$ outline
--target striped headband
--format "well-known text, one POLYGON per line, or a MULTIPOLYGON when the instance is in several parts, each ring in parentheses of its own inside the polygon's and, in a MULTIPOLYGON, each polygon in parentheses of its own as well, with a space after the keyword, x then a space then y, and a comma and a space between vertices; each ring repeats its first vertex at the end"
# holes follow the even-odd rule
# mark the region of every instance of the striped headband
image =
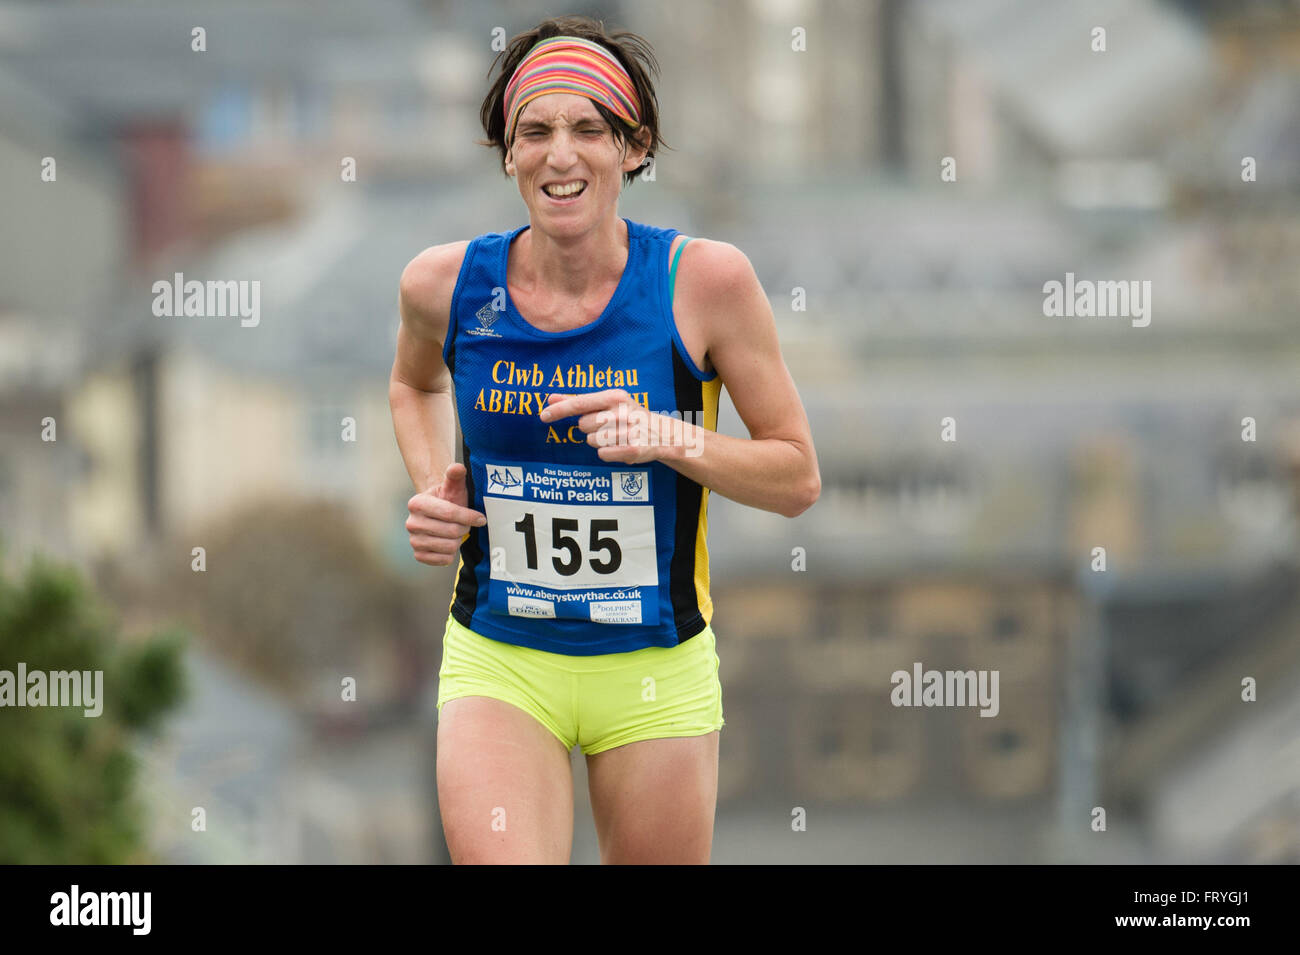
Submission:
POLYGON ((640 126, 640 108, 634 85, 627 71, 612 53, 600 44, 575 36, 556 36, 539 41, 520 62, 506 88, 504 98, 507 145, 511 142, 520 113, 529 102, 548 93, 565 92, 585 96, 609 109, 634 130, 640 126))

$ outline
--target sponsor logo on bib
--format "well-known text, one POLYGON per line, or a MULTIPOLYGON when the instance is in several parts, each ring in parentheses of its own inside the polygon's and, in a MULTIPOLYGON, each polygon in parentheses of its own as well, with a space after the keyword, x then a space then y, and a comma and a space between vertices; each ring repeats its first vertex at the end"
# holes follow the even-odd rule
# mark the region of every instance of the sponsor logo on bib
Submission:
POLYGON ((612 500, 620 502, 643 502, 648 501, 648 484, 645 471, 613 471, 611 475, 612 481, 612 500))

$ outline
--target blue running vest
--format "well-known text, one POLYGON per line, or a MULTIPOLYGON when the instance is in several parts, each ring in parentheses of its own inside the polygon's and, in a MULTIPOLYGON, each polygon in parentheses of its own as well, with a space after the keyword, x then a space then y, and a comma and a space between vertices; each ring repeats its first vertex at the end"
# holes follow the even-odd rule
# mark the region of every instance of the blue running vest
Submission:
POLYGON ((628 261, 613 297, 596 321, 568 331, 546 332, 527 323, 510 300, 506 281, 509 244, 527 227, 477 236, 467 247, 454 292, 443 355, 453 379, 470 507, 488 516, 488 526, 472 528, 462 541, 451 613, 463 626, 492 639, 554 653, 583 656, 675 646, 704 630, 712 617, 706 537, 708 489, 659 462, 629 465, 602 461, 573 417, 547 423, 537 416, 551 392, 575 394, 622 387, 648 410, 677 416, 715 431, 721 379, 698 369, 683 344, 672 315, 672 285, 668 253, 677 232, 625 220, 629 239, 628 261))

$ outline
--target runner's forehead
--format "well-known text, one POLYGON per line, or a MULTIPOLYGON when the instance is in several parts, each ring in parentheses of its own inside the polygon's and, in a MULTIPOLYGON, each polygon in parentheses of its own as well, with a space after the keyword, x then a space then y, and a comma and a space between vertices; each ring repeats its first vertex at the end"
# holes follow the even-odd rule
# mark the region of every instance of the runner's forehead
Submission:
POLYGON ((521 112, 518 122, 520 126, 532 123, 557 124, 565 122, 572 123, 589 120, 604 121, 590 99, 576 94, 564 93, 549 93, 529 102, 521 112))

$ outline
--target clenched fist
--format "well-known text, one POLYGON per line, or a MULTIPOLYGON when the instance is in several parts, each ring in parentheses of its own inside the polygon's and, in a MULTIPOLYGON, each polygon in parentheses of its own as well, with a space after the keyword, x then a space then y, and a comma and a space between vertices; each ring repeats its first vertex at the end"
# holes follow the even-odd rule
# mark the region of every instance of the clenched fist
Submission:
POLYGON ((449 566, 455 561, 462 540, 472 527, 486 525, 486 516, 468 507, 465 465, 454 462, 449 465, 439 486, 417 494, 407 502, 410 515, 405 524, 416 561, 433 566, 449 566))

